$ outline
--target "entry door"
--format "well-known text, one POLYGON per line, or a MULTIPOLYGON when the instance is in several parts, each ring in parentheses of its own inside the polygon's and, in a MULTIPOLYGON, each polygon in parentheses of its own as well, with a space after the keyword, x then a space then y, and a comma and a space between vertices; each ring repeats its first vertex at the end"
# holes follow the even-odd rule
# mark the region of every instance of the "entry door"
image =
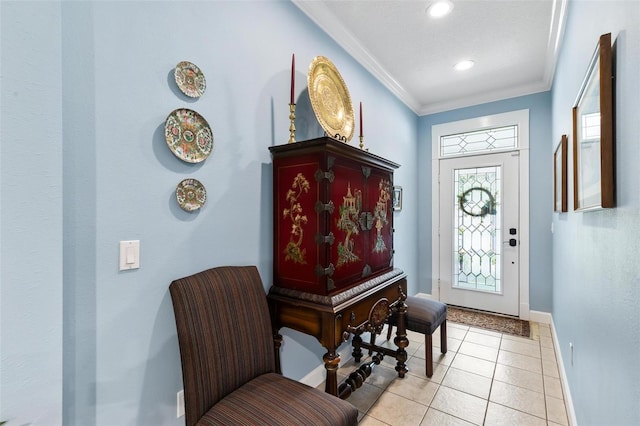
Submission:
POLYGON ((510 315, 519 315, 519 208, 519 151, 460 157, 440 160, 439 216, 440 220, 440 298, 444 303, 510 315))

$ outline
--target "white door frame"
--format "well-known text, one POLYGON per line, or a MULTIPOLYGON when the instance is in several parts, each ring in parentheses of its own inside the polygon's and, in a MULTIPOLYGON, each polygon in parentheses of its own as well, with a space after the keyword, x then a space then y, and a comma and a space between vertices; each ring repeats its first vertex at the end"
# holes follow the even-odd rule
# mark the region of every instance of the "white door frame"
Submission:
POLYGON ((517 125, 518 129, 518 147, 501 150, 496 150, 491 152, 512 151, 516 150, 520 152, 520 180, 519 184, 520 204, 519 238, 520 254, 519 287, 519 319, 529 320, 530 313, 529 298, 529 159, 529 109, 520 110, 436 125, 432 126, 432 208, 433 214, 432 221, 432 298, 440 300, 439 278, 440 274, 440 234, 439 230, 440 192, 440 137, 448 135, 462 133, 483 129, 517 125))

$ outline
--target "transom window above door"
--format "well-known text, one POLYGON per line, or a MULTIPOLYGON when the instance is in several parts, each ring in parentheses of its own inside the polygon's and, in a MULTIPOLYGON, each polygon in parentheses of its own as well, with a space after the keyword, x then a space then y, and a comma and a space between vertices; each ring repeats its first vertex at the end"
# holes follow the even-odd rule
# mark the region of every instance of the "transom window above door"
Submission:
POLYGON ((470 132, 447 135, 440 138, 440 157, 448 157, 471 154, 485 153, 500 150, 514 149, 518 147, 518 125, 509 126, 479 130, 470 132))

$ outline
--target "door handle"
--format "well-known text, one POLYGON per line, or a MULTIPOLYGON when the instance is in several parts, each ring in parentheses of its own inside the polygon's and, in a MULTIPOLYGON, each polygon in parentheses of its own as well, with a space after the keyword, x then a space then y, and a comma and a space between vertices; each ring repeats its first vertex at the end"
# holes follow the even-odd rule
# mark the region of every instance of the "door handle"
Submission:
POLYGON ((517 240, 514 238, 512 238, 507 241, 502 242, 505 244, 507 244, 508 242, 509 246, 513 247, 517 246, 517 240))

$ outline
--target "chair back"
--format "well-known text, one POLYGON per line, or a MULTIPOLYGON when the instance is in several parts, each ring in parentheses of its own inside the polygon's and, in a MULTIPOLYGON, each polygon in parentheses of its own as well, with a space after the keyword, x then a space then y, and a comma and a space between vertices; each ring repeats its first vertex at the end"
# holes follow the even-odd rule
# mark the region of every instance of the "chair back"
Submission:
POLYGON ((177 328, 183 374, 186 426, 194 425, 215 403, 250 380, 262 374, 275 371, 275 357, 270 317, 266 296, 259 273, 255 266, 227 266, 210 269, 172 282, 170 288, 177 328))

